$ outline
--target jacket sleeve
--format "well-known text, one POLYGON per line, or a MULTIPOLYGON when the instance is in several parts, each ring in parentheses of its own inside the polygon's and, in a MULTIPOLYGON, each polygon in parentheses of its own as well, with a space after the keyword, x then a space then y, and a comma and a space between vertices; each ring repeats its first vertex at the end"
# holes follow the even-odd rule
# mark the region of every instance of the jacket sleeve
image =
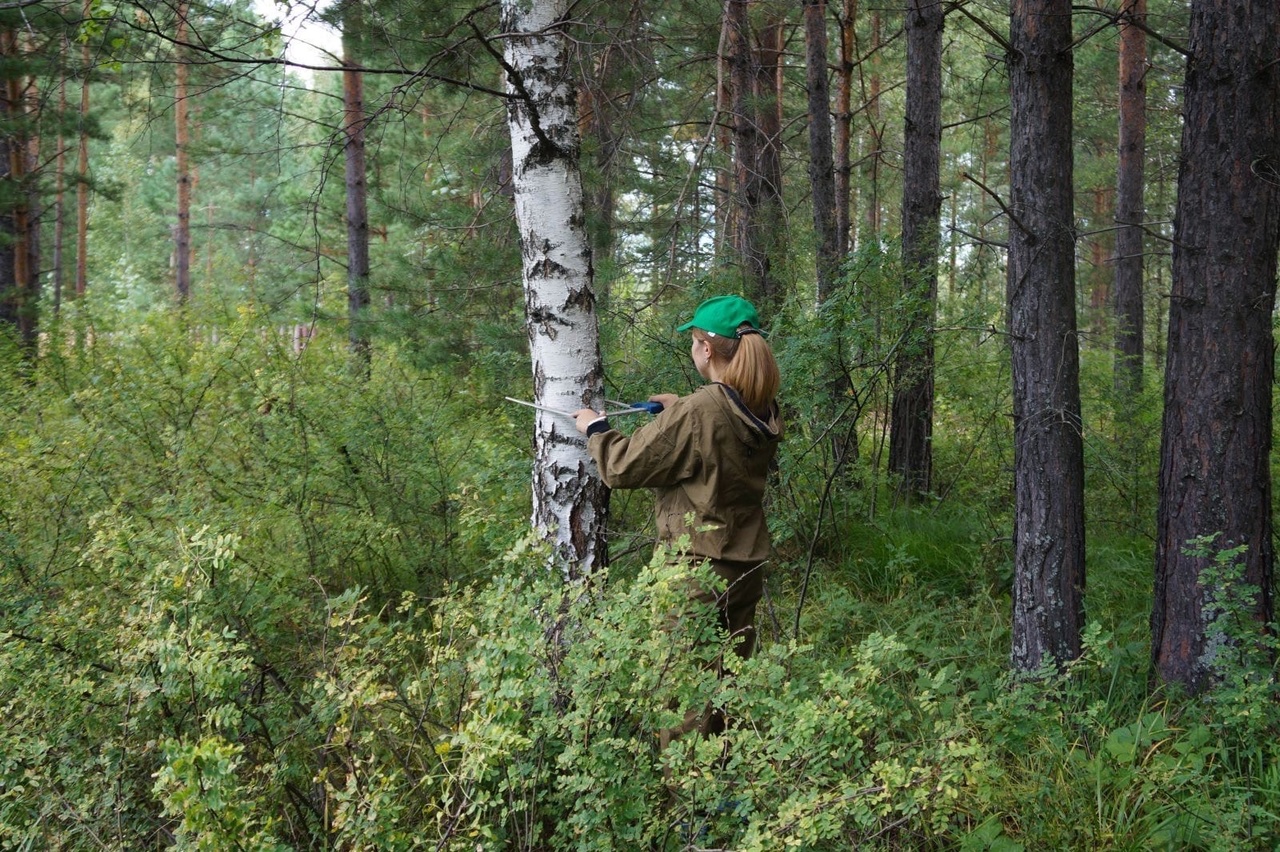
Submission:
POLYGON ((693 476, 702 462, 696 447, 697 413, 684 406, 674 406, 638 429, 629 437, 614 429, 591 435, 587 442, 588 451, 596 462, 602 481, 611 488, 671 487, 693 476))

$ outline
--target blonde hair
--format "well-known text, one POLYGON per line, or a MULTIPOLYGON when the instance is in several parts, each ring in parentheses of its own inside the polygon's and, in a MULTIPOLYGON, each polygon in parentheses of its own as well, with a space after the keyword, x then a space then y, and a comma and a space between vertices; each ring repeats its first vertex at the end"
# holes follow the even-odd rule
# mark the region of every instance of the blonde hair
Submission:
MULTIPOLYGON (((722 365, 719 370, 720 380, 734 390, 751 411, 762 418, 766 416, 778 393, 781 381, 780 372, 770 346, 762 335, 753 331, 736 338, 717 335, 713 336, 696 327, 692 332, 694 337, 709 344, 715 358, 722 365)), ((745 324, 739 327, 739 333, 752 327, 745 324)))

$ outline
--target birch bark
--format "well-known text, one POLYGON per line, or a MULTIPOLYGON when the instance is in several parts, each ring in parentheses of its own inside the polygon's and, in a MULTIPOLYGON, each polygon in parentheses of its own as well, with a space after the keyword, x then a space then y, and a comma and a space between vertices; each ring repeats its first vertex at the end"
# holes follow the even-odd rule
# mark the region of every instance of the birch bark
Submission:
MULTIPOLYGON (((535 403, 568 412, 583 407, 603 407, 603 372, 599 348, 591 252, 584 221, 576 93, 568 61, 568 46, 562 30, 567 0, 503 0, 502 12, 509 99, 508 120, 512 145, 515 213, 521 240, 527 333, 529 338, 535 403)), ((608 496, 571 418, 538 411, 535 425, 532 522, 535 532, 552 545, 556 562, 568 580, 581 577, 605 562, 604 525, 608 496)))

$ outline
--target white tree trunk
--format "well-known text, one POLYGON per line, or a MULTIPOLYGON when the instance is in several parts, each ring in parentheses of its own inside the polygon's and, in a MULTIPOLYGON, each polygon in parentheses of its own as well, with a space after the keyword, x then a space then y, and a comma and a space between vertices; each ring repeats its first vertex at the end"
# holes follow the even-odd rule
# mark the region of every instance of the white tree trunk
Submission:
MULTIPOLYGON (((577 99, 568 62, 567 43, 559 27, 565 15, 566 0, 502 0, 509 93, 509 125, 512 143, 515 209, 521 239, 527 332, 529 337, 536 404, 569 412, 584 407, 601 408, 603 399, 603 372, 600 355, 590 246, 585 228, 579 158, 577 99)), ((581 576, 604 561, 603 529, 607 494, 571 418, 539 411, 536 416, 532 519, 535 531, 552 544, 557 562, 568 577, 581 576)))

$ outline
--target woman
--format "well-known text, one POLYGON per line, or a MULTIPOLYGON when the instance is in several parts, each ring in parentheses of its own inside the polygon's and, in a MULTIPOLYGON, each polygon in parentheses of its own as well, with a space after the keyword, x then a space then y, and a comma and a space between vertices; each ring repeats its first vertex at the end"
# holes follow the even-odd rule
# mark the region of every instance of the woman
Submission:
MULTIPOLYGON (((739 657, 750 658, 755 646, 754 615, 763 591, 763 564, 769 555, 770 542, 763 510, 764 487, 783 431, 775 399, 781 382, 777 363, 762 333, 757 310, 741 296, 724 295, 704 301, 679 331, 692 333, 691 357, 698 373, 710 383, 684 397, 663 393, 649 398, 665 406, 659 414, 629 437, 611 428, 603 413, 584 408, 575 413, 577 429, 588 436, 587 447, 605 484, 612 488, 653 488, 659 541, 673 548, 683 535, 689 536, 689 554, 697 561, 705 560, 727 586, 719 593, 696 586, 691 596, 716 607, 739 657)), ((704 719, 701 728, 718 727, 717 720, 704 719)))

